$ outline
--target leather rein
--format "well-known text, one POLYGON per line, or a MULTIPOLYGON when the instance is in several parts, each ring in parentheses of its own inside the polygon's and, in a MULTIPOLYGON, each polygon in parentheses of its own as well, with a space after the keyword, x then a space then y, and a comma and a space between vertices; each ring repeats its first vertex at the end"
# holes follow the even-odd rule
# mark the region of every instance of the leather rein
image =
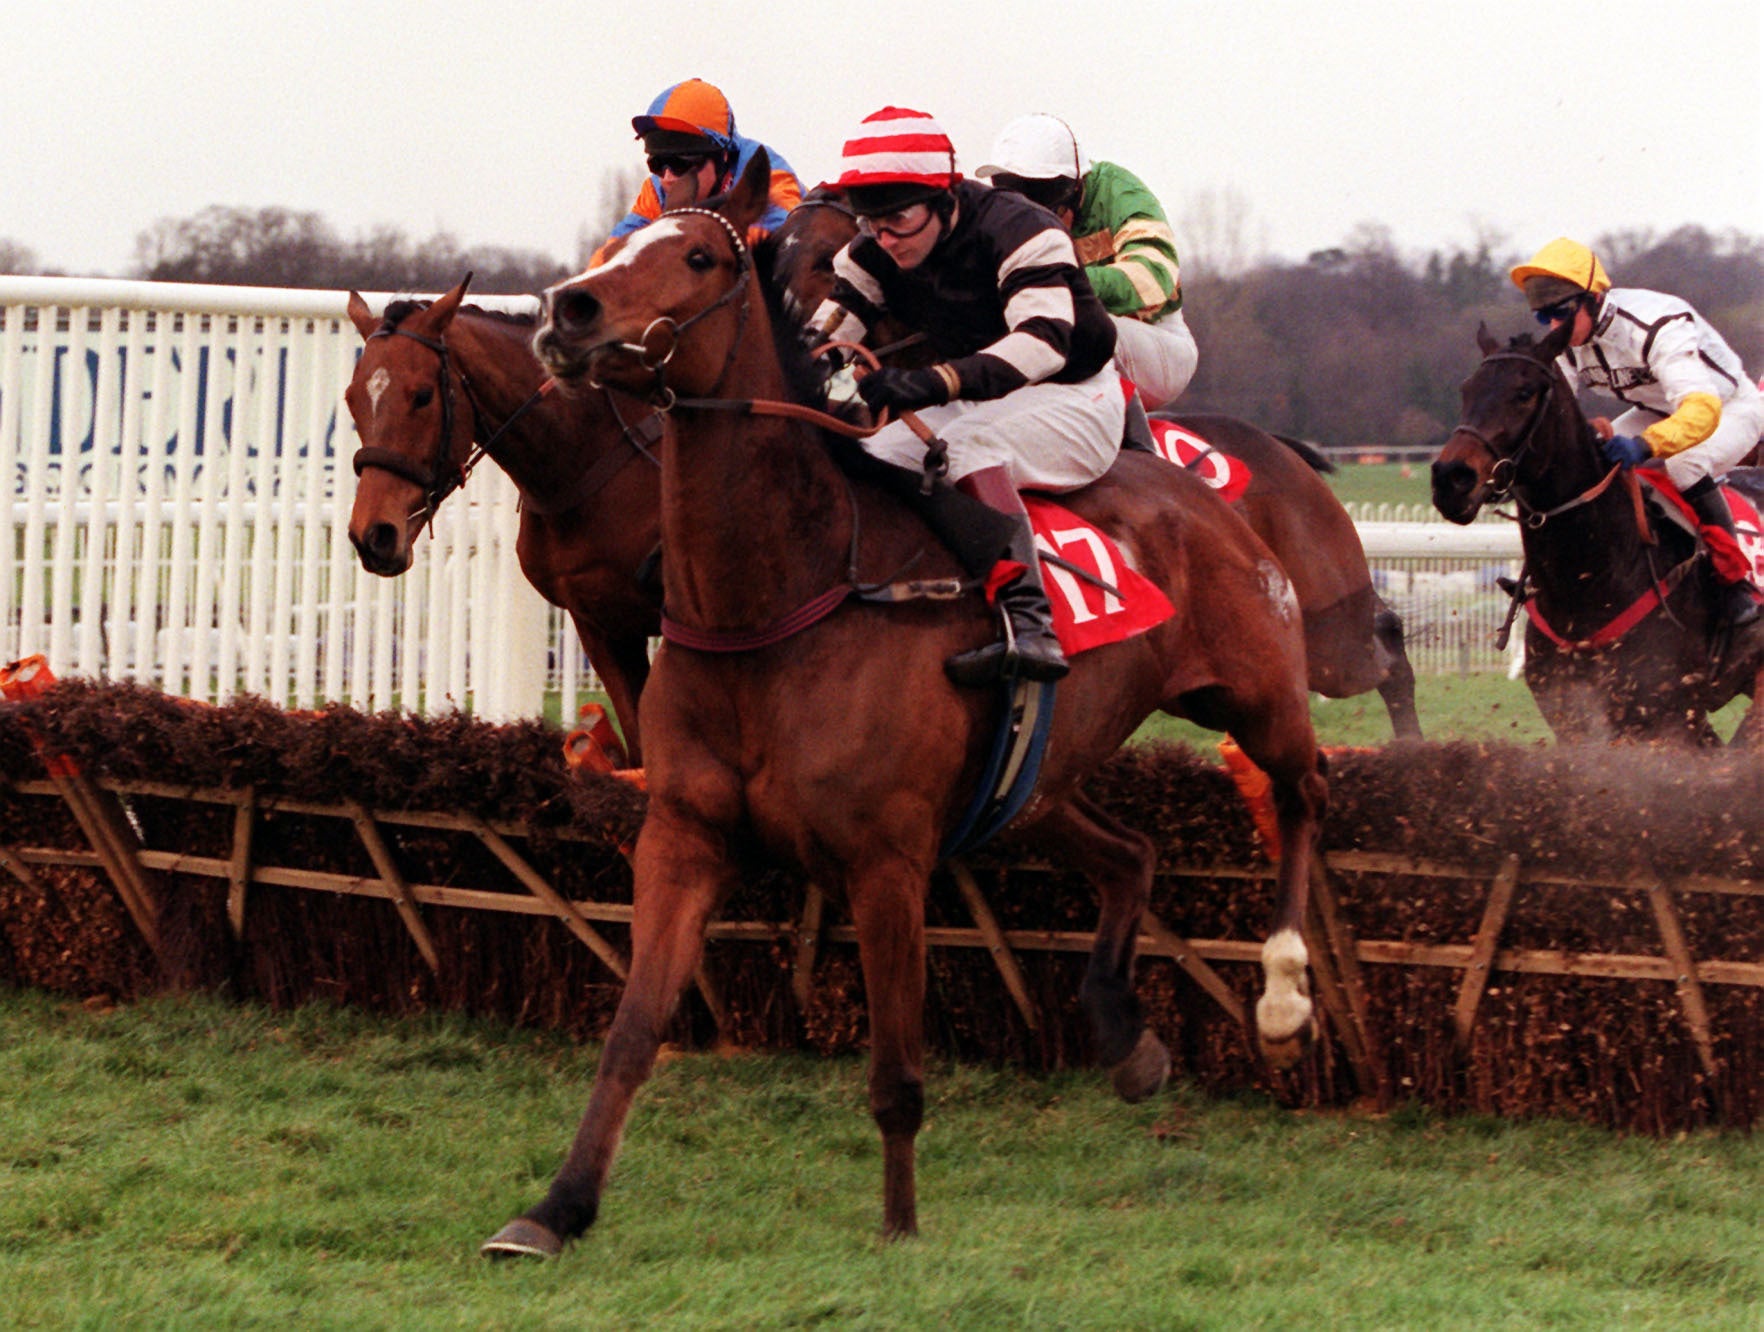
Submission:
MULTIPOLYGON (((648 400, 660 418, 678 409, 716 411, 800 421, 855 439, 868 438, 889 423, 885 412, 871 427, 858 427, 826 412, 789 401, 714 396, 730 372, 748 317, 753 264, 749 248, 735 225, 717 211, 695 207, 669 208, 662 216, 698 215, 712 219, 722 228, 733 249, 738 277, 728 290, 704 308, 680 322, 663 315, 650 322, 637 342, 618 342, 605 345, 634 355, 654 377, 648 400), (681 397, 666 383, 666 368, 678 349, 682 335, 700 320, 739 299, 737 328, 709 396, 681 397), (669 337, 665 351, 651 351, 651 339, 658 329, 669 337)), ((699 651, 728 654, 752 651, 779 643, 825 619, 851 597, 884 603, 913 599, 953 599, 969 589, 959 578, 892 584, 862 584, 858 575, 860 528, 858 508, 843 472, 853 520, 845 580, 768 624, 752 630, 712 630, 693 627, 673 619, 664 608, 660 619, 663 640, 699 651)), ((911 412, 901 416, 928 444, 933 436, 911 412)), ((875 362, 868 350, 856 346, 855 351, 875 362)))

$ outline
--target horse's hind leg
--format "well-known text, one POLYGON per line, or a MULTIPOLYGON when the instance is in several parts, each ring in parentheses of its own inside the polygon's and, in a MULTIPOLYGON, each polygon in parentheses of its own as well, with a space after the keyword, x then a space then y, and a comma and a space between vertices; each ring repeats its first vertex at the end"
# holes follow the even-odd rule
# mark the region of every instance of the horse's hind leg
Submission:
POLYGON ((1403 623, 1400 616, 1379 597, 1374 616, 1374 634, 1376 646, 1385 669, 1377 689, 1387 709, 1397 739, 1415 740, 1423 738, 1416 705, 1416 682, 1413 667, 1406 653, 1403 623))
POLYGON ((706 926, 732 875, 720 852, 720 840, 694 823, 664 817, 653 804, 636 846, 631 969, 598 1066, 590 1099, 565 1162, 543 1200, 483 1244, 487 1256, 556 1256, 565 1242, 584 1232, 596 1219, 600 1196, 636 1091, 650 1074, 667 1023, 684 988, 699 964, 706 926))
POLYGON ((1277 1069, 1289 1066, 1304 1052, 1316 1030, 1306 971, 1308 955, 1303 936, 1303 922, 1308 899, 1311 862, 1328 799, 1323 757, 1317 749, 1307 713, 1289 705, 1253 715, 1233 735, 1245 753, 1270 777, 1279 838, 1276 914, 1263 949, 1265 988, 1256 1008, 1257 1036, 1264 1058, 1277 1069))
POLYGON ((1098 891, 1101 911, 1081 996, 1095 1039, 1099 1062, 1111 1070, 1114 1089, 1128 1102, 1140 1101, 1160 1090, 1169 1075, 1170 1056, 1160 1040, 1146 1027, 1132 981, 1134 954, 1141 918, 1149 900, 1155 856, 1151 840, 1121 824, 1088 797, 1073 794, 1035 826, 1035 842, 1052 856, 1089 876, 1098 891))

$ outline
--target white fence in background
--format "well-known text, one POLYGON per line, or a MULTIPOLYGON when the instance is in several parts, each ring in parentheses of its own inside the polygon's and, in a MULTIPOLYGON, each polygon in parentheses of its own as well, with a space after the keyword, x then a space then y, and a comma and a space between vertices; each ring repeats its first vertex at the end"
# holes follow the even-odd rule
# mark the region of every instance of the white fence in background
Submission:
MULTIPOLYGON (((355 442, 341 399, 361 343, 345 314, 346 294, 91 280, 0 277, 0 533, 0 661, 44 652, 54 673, 147 682, 170 692, 219 702, 247 692, 303 708, 330 702, 434 712, 460 707, 494 720, 539 715, 548 703, 573 718, 577 695, 593 685, 567 621, 527 586, 515 560, 516 491, 494 466, 478 469, 467 490, 443 505, 410 573, 388 581, 363 572, 345 535, 356 480, 348 460, 355 442)), ((1406 620, 1417 671, 1448 672, 1507 668, 1488 643, 1505 607, 1492 578, 1515 567, 1518 541, 1510 526, 1371 521, 1361 526, 1384 595, 1406 620)), ((532 309, 531 297, 473 298, 482 304, 532 309)))

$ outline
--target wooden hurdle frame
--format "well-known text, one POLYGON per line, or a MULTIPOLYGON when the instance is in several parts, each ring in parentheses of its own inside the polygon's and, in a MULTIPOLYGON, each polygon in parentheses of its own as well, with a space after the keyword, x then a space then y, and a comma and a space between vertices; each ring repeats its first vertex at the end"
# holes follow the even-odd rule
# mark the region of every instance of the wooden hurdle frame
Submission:
MULTIPOLYGON (((65 804, 87 847, 0 846, 0 867, 43 895, 50 891, 34 870, 45 865, 87 869, 106 878, 149 948, 160 951, 157 923, 166 875, 189 874, 226 881, 228 925, 243 938, 251 887, 263 885, 383 899, 396 911, 426 965, 438 974, 442 963, 424 921, 425 910, 479 910, 554 917, 618 979, 625 977, 626 957, 598 926, 630 924, 629 904, 567 897, 515 847, 531 833, 524 823, 433 811, 390 810, 267 797, 253 790, 201 789, 160 783, 98 781, 66 766, 46 780, 4 783, 13 795, 65 804), (517 890, 412 882, 401 872, 384 830, 401 827, 444 830, 475 838, 506 868, 517 890), (375 868, 369 877, 262 863, 253 836, 261 819, 279 813, 335 819, 353 829, 375 868), (128 811, 137 796, 232 807, 230 854, 202 856, 144 845, 128 811)), ((1500 972, 1671 982, 1702 1068, 1714 1081, 1718 1060, 1704 988, 1713 984, 1764 987, 1764 963, 1697 959, 1691 955, 1676 901, 1686 892, 1764 897, 1764 881, 1697 875, 1668 882, 1650 873, 1580 877, 1527 869, 1512 855, 1491 876, 1472 867, 1372 852, 1330 852, 1315 863, 1306 932, 1317 999, 1351 1066, 1360 1095, 1369 1104, 1386 1108, 1394 1096, 1382 1039, 1369 1020, 1364 969, 1373 965, 1439 968, 1460 972, 1452 1018, 1459 1047, 1468 1050, 1488 985, 1500 972), (1647 897, 1660 939, 1659 955, 1580 953, 1502 947, 1502 933, 1522 890, 1542 887, 1634 892, 1647 897), (1341 915, 1331 877, 1344 872, 1486 883, 1480 923, 1469 941, 1443 944, 1355 937, 1341 915)), ((1037 1031, 1044 1024, 1018 960, 1030 952, 1088 953, 1094 937, 1086 932, 1003 928, 973 870, 957 860, 946 868, 973 923, 926 928, 928 947, 985 949, 1026 1028, 1037 1031)), ((709 927, 708 941, 779 942, 793 953, 792 989, 800 1008, 810 1001, 816 958, 827 945, 856 943, 852 926, 828 923, 825 895, 809 884, 799 916, 785 920, 718 920, 709 927)), ((1141 956, 1170 959, 1246 1032, 1251 1016, 1216 966, 1260 963, 1258 940, 1184 938, 1147 911, 1138 945, 1141 956)), ((1268 879, 1271 865, 1166 865, 1159 877, 1268 879)), ((720 1025, 725 1009, 702 967, 699 990, 720 1025)), ((1019 863, 1005 867, 1013 875, 1052 872, 1047 864, 1019 863)))

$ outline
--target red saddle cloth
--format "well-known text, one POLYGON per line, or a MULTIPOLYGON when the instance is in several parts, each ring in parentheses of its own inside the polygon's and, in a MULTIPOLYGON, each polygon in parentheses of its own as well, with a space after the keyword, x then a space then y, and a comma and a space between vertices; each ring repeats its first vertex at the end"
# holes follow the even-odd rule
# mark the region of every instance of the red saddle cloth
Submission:
POLYGON ((1747 565, 1749 579, 1755 589, 1764 590, 1764 518, 1749 498, 1736 490, 1724 488, 1734 520, 1739 550, 1747 565))
POLYGON ((1634 475, 1649 486, 1657 503, 1670 515, 1675 514, 1682 525, 1701 538, 1709 550, 1711 561, 1718 576, 1728 582, 1748 581, 1755 590, 1764 591, 1764 527, 1757 509, 1746 496, 1729 486, 1720 487, 1734 521, 1736 539, 1720 528, 1702 524, 1696 513, 1661 468, 1636 468, 1634 475))
MULTIPOLYGON (((1152 417, 1146 420, 1151 430, 1153 450, 1167 461, 1191 471, 1222 495, 1227 502, 1234 502, 1241 497, 1251 482, 1252 474, 1247 464, 1217 450, 1200 435, 1169 420, 1152 417)), ((1137 387, 1127 378, 1119 376, 1121 390, 1130 407, 1138 396, 1137 387)))
POLYGON ((1151 417, 1150 422, 1155 450, 1168 461, 1192 471, 1230 503, 1239 499, 1251 482, 1251 473, 1246 464, 1215 449, 1201 436, 1171 421, 1151 417))
POLYGON ((1060 645, 1068 656, 1141 634, 1174 615, 1174 607, 1161 589, 1126 563, 1113 539, 1077 515, 1038 495, 1023 495, 1043 558, 1041 569, 1060 645), (1083 571, 1083 575, 1046 558, 1050 555, 1083 571))

